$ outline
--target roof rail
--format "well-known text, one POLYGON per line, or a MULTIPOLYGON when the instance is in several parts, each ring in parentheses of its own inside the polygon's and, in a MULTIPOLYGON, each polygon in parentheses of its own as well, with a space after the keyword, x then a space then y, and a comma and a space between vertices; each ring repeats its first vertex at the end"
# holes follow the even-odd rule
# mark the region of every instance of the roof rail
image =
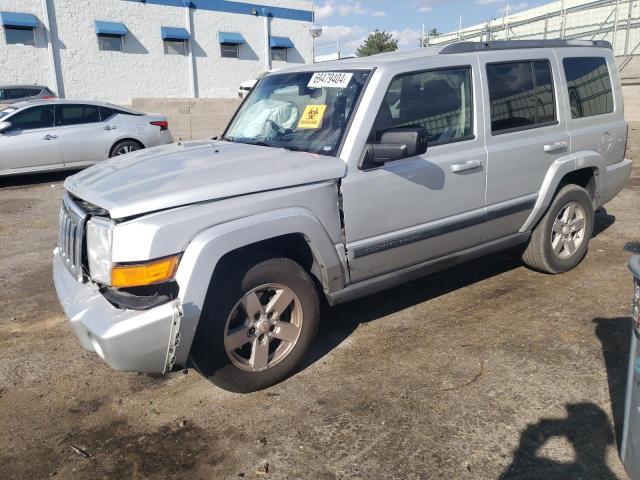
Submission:
POLYGON ((603 40, 586 40, 570 39, 566 40, 558 39, 550 40, 501 40, 485 42, 463 42, 448 44, 438 53, 443 54, 449 54, 470 52, 494 50, 526 49, 533 48, 583 47, 599 47, 612 49, 610 42, 603 40))

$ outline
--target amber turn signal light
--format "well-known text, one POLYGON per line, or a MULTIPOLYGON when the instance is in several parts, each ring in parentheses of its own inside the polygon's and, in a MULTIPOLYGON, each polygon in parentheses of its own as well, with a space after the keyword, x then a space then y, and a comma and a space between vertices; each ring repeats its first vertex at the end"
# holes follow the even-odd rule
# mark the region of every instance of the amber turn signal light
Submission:
POLYGON ((111 287, 123 288, 148 285, 165 281, 171 279, 174 275, 180 259, 180 255, 168 257, 139 264, 127 265, 115 265, 112 270, 111 279, 111 287))

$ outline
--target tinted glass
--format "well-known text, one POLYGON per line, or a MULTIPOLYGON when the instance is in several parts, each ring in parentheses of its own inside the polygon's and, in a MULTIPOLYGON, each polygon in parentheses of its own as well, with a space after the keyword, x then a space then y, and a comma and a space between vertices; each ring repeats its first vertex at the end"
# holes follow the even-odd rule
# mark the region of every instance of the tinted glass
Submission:
POLYGON ((7 119, 12 125, 12 129, 20 129, 25 130, 52 127, 54 124, 54 106, 43 106, 33 107, 19 112, 7 119))
POLYGON ((563 63, 567 83, 572 119, 614 112, 612 88, 606 61, 603 57, 580 57, 578 58, 564 58, 563 63))
POLYGON ((11 27, 5 26, 5 38, 7 44, 19 44, 26 45, 35 46, 35 42, 34 33, 33 29, 27 28, 21 28, 11 27))
POLYGON ((221 44, 221 56, 224 58, 238 58, 238 53, 239 49, 238 45, 221 44))
POLYGON ((498 132, 531 127, 550 122, 555 120, 555 111, 552 79, 549 62, 545 61, 523 61, 494 64, 487 65, 487 72, 490 100, 492 132, 498 132))
POLYGON ((98 41, 99 49, 105 51, 122 51, 122 37, 118 36, 114 36, 98 35, 98 41))
POLYGON ((104 121, 112 117, 115 113, 116 112, 112 109, 107 107, 99 107, 100 111, 100 117, 102 121, 104 121))
POLYGON ((92 123, 100 122, 99 109, 97 106, 87 105, 65 105, 63 106, 58 106, 58 112, 57 116, 58 120, 58 125, 65 126, 92 123))
POLYGON ((271 56, 272 60, 277 61, 287 61, 287 49, 283 48, 272 48, 271 51, 271 56))
POLYGON ((164 40, 164 54, 181 55, 186 55, 186 41, 180 40, 164 40))
POLYGON ((369 141, 378 142, 385 131, 397 127, 420 126, 427 130, 430 144, 439 144, 472 137, 472 110, 471 71, 469 67, 462 67, 416 73, 396 77, 392 82, 385 96, 375 121, 369 141))
POLYGON ((37 88, 31 88, 27 89, 28 96, 37 96, 41 94, 42 90, 43 89, 37 88))
POLYGON ((13 100, 21 98, 24 98, 29 96, 24 88, 11 88, 9 89, 5 89, 3 95, 3 99, 9 100, 13 100))
POLYGON ((547 123, 555 120, 555 104, 552 77, 549 62, 545 61, 534 61, 534 78, 536 90, 536 123, 547 123))

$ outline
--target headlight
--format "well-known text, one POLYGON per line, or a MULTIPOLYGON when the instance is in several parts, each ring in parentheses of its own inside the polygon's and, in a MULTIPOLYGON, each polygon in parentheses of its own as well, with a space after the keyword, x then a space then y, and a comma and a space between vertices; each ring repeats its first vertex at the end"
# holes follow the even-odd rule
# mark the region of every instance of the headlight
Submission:
POLYGON ((112 261, 112 245, 114 222, 108 219, 97 217, 93 217, 87 223, 87 253, 90 276, 92 280, 108 285, 111 283, 112 261))

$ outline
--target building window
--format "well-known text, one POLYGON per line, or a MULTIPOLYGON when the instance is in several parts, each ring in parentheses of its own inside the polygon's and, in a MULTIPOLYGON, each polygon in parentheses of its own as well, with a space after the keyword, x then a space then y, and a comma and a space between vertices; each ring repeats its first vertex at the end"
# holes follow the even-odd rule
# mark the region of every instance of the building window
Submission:
POLYGON ((605 114, 613 112, 613 99, 612 88, 606 61, 603 57, 578 57, 574 58, 564 58, 563 63, 567 83, 571 113, 573 119, 605 114))
POLYGON ((171 39, 166 39, 163 41, 164 45, 164 53, 170 55, 183 55, 183 56, 187 54, 187 45, 186 40, 171 39))
POLYGON ((5 38, 7 44, 15 44, 24 45, 35 46, 35 39, 34 30, 31 28, 26 28, 11 26, 5 26, 5 38))
POLYGON ((98 34, 98 41, 99 49, 103 51, 114 51, 123 52, 123 37, 119 35, 98 34))
POLYGON ((221 57, 226 58, 239 58, 239 45, 235 44, 221 44, 221 57))
POLYGON ((548 125, 555 122, 555 103, 550 63, 546 60, 523 61, 488 64, 486 68, 490 95, 491 129, 493 134, 503 133, 548 125))
POLYGON ((272 61, 282 61, 286 62, 287 60, 287 49, 285 48, 271 48, 271 57, 272 61))

